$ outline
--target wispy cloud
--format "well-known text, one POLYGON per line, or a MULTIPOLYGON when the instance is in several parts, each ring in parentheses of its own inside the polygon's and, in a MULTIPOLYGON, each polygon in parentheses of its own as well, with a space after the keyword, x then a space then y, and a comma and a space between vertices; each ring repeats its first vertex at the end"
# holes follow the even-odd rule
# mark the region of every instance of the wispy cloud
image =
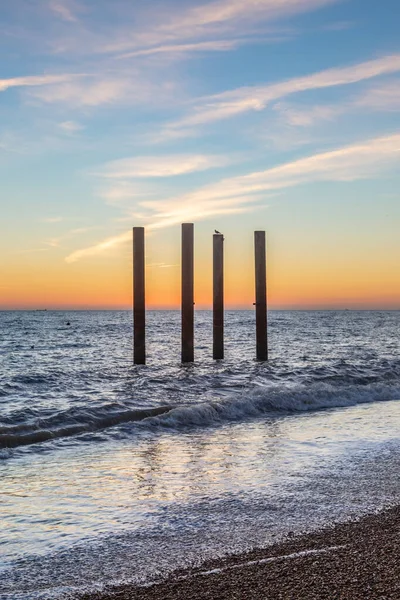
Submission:
POLYGON ((44 244, 47 246, 52 247, 50 248, 55 248, 60 246, 60 239, 58 238, 50 238, 46 240, 45 239, 44 244))
POLYGON ((110 250, 132 239, 132 232, 128 231, 116 236, 110 237, 97 244, 90 247, 85 248, 77 250, 73 252, 69 255, 65 259, 67 263, 71 263, 76 262, 82 258, 97 255, 110 250))
POLYGON ((400 162, 400 133, 390 136, 377 138, 358 144, 349 145, 332 151, 316 154, 269 169, 241 176, 224 179, 220 182, 203 187, 196 191, 171 200, 141 202, 142 206, 153 212, 149 220, 153 227, 161 227, 173 216, 192 211, 196 213, 196 218, 199 218, 199 207, 220 208, 227 209, 254 202, 254 194, 260 199, 260 194, 271 193, 302 184, 321 181, 350 181, 372 177, 400 162))
POLYGON ((178 120, 167 125, 160 135, 167 138, 178 135, 187 130, 191 132, 194 127, 233 117, 251 111, 259 111, 264 109, 272 102, 300 92, 352 84, 384 75, 400 71, 400 54, 396 54, 346 67, 328 69, 313 74, 263 86, 245 87, 204 98, 200 100, 191 113, 178 120))
MULTIPOLYGON (((83 235, 92 230, 96 229, 96 227, 82 227, 80 228, 75 228, 65 232, 63 234, 56 237, 52 237, 47 239, 43 242, 46 246, 53 248, 61 247, 65 242, 78 236, 83 235)), ((47 220, 48 223, 53 222, 51 223, 59 222, 57 221, 47 220)))
POLYGON ((75 121, 64 121, 58 124, 61 130, 70 135, 82 130, 85 127, 79 123, 75 121))
POLYGON ((81 76, 76 74, 65 74, 61 75, 40 75, 19 77, 4 79, 0 79, 0 92, 15 87, 33 87, 48 86, 54 84, 59 84, 69 82, 81 76))
POLYGON ((74 79, 68 78, 47 82, 47 86, 32 88, 29 93, 30 97, 37 101, 38 100, 47 104, 59 104, 74 108, 90 108, 111 105, 125 104, 136 105, 157 106, 162 103, 164 107, 174 97, 175 85, 167 79, 157 80, 152 80, 148 73, 132 69, 128 70, 110 71, 106 69, 101 72, 97 72, 74 79))
MULTIPOLYGON (((109 58, 171 57, 191 56, 195 53, 229 51, 243 44, 278 39, 290 35, 291 29, 279 26, 275 22, 297 14, 318 9, 342 0, 246 0, 227 0, 201 1, 197 0, 178 7, 172 2, 164 2, 156 12, 145 4, 140 10, 130 8, 129 3, 121 3, 117 8, 127 19, 110 19, 108 3, 95 3, 99 18, 86 20, 75 27, 57 29, 56 38, 50 29, 47 36, 41 33, 40 40, 53 47, 55 53, 63 53, 67 56, 86 55, 91 59, 97 54, 96 68, 91 62, 91 74, 78 80, 76 75, 37 75, 0 80, 0 91, 19 86, 32 88, 31 97, 46 103, 61 103, 71 106, 91 107, 116 103, 122 100, 138 103, 155 102, 156 98, 167 94, 172 85, 161 72, 149 74, 149 65, 143 65, 143 61, 131 61, 129 68, 110 66, 109 58), (99 53, 106 56, 99 59, 99 53), (102 21, 102 27, 96 26, 102 21), (123 20, 127 23, 121 26, 123 20)), ((74 24, 78 21, 78 15, 86 10, 84 4, 75 0, 42 0, 47 9, 64 21, 74 24)), ((27 14, 31 3, 27 2, 27 14)), ((153 60, 150 68, 156 68, 153 60)))
POLYGON ((333 119, 347 110, 347 106, 339 104, 331 105, 316 105, 304 108, 302 107, 290 106, 280 103, 274 106, 274 111, 277 112, 282 120, 289 125, 295 127, 310 127, 321 121, 332 121, 333 119))
POLYGON ((158 263, 148 263, 147 265, 146 263, 146 268, 175 268, 181 266, 178 264, 158 263))
POLYGON ((52 12, 60 18, 68 22, 74 23, 78 21, 78 19, 74 11, 74 7, 77 5, 72 5, 71 1, 65 0, 49 0, 49 7, 52 12))
MULTIPOLYGON (((204 203, 204 204, 191 207, 182 207, 179 209, 166 210, 155 213, 156 221, 147 225, 148 231, 169 227, 182 222, 190 220, 204 220, 217 215, 224 215, 239 214, 249 210, 243 206, 234 207, 232 205, 236 203, 245 202, 245 198, 233 200, 230 207, 225 208, 221 206, 204 203)), ((83 258, 100 255, 116 248, 132 240, 132 231, 127 231, 115 236, 110 237, 95 245, 77 250, 68 255, 65 259, 67 263, 73 263, 83 258)))
MULTIPOLYGON (((224 179, 214 184, 207 185, 193 192, 165 200, 140 202, 140 206, 144 211, 144 222, 149 229, 160 229, 188 220, 203 220, 213 216, 239 213, 256 208, 262 200, 264 204, 267 196, 288 188, 309 183, 325 181, 338 181, 347 182, 375 176, 384 171, 400 164, 400 133, 391 136, 375 138, 361 143, 345 146, 332 151, 316 154, 269 169, 248 174, 224 179)), ((131 239, 131 232, 123 232, 122 234, 109 238, 93 246, 75 251, 66 258, 66 262, 74 262, 84 257, 97 255, 116 247, 131 239)))
MULTIPOLYGON (((302 13, 315 10, 334 3, 339 0, 271 0, 217 0, 205 3, 189 4, 189 8, 177 11, 170 6, 166 7, 164 11, 160 10, 158 18, 151 12, 151 25, 134 35, 130 32, 121 33, 113 40, 104 44, 102 48, 102 52, 126 52, 170 44, 184 43, 190 40, 205 41, 210 38, 219 40, 223 37, 236 36, 239 31, 242 36, 259 31, 267 24, 302 13)), ((209 50, 214 49, 210 45, 209 50)))
POLYGON ((67 80, 59 82, 53 82, 57 85, 51 85, 44 88, 38 88, 32 92, 32 96, 47 103, 60 103, 75 106, 84 106, 93 107, 114 102, 125 96, 130 84, 122 78, 106 77, 102 77, 101 79, 97 78, 76 81, 67 80))
POLYGON ((278 113, 282 121, 291 126, 303 128, 312 127, 322 122, 332 122, 342 115, 357 112, 358 114, 372 111, 377 112, 400 111, 400 81, 396 80, 366 89, 360 93, 349 98, 341 102, 335 102, 335 104, 331 104, 304 106, 282 103, 278 103, 274 105, 274 111, 278 113))
MULTIPOLYGON (((92 107, 128 101, 136 104, 157 103, 158 98, 174 94, 174 84, 152 63, 151 68, 142 61, 131 61, 129 67, 122 61, 122 67, 110 66, 109 58, 182 57, 201 52, 228 51, 248 43, 257 43, 270 39, 281 39, 289 34, 287 29, 277 26, 274 21, 305 12, 314 10, 341 0, 246 0, 215 0, 210 2, 189 3, 189 8, 178 9, 172 4, 167 4, 156 13, 146 7, 135 13, 135 18, 127 13, 127 25, 121 28, 112 20, 99 30, 91 25, 89 19, 85 24, 79 23, 79 27, 68 28, 68 32, 54 40, 54 51, 68 55, 85 54, 92 58, 97 55, 96 67, 87 75, 52 75, 20 77, 0 80, 0 91, 17 86, 31 87, 30 96, 45 103, 60 103, 73 107, 92 107), (271 29, 266 28, 273 22, 275 26, 271 29), (98 54, 108 55, 100 60, 98 54)), ((76 23, 77 14, 85 9, 72 0, 48 0, 48 5, 53 13, 65 21, 76 23)), ((107 14, 103 5, 99 9, 103 17, 107 14)), ((50 35, 47 43, 52 44, 50 35)), ((189 125, 183 122, 185 129, 189 125)))
POLYGON ((375 138, 362 143, 345 146, 336 150, 313 155, 274 168, 227 180, 214 188, 214 193, 218 196, 223 195, 233 196, 244 193, 270 191, 318 181, 352 181, 377 175, 383 170, 397 165, 400 160, 400 132, 390 136, 375 138))
POLYGON ((103 167, 100 174, 105 178, 118 179, 141 178, 151 178, 168 177, 186 174, 199 171, 202 171, 227 165, 229 161, 228 157, 213 155, 191 154, 179 154, 175 155, 145 156, 139 157, 135 157, 112 161, 103 167))
POLYGON ((227 51, 235 48, 245 42, 245 40, 216 40, 214 41, 207 41, 182 44, 175 44, 161 45, 149 48, 140 49, 120 55, 118 58, 131 58, 143 56, 148 56, 160 54, 172 54, 176 55, 185 54, 185 55, 198 52, 211 51, 227 51))
MULTIPOLYGON (((167 55, 181 58, 200 51, 207 52, 226 51, 248 42, 254 43, 256 36, 262 37, 264 41, 275 42, 293 36, 294 28, 282 26, 282 22, 299 14, 314 11, 343 0, 195 0, 184 3, 176 3, 167 0, 158 4, 156 12, 151 3, 143 3, 139 6, 128 3, 117 3, 119 22, 109 15, 108 8, 99 2, 98 12, 103 15, 104 25, 101 30, 97 30, 86 21, 85 26, 51 41, 55 52, 79 54, 100 54, 117 57, 132 58, 156 55, 167 55)), ((80 9, 79 5, 72 4, 72 0, 49 0, 53 13, 66 21, 74 22, 80 9)))
POLYGON ((387 84, 371 88, 357 98, 354 103, 354 106, 358 108, 363 108, 372 110, 395 111, 400 111, 400 80, 389 82, 387 84))

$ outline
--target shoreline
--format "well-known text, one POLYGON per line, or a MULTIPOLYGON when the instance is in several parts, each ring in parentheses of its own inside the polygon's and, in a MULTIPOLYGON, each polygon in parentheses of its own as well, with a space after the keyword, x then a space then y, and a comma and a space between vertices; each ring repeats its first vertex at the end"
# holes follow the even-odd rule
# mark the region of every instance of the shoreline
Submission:
POLYGON ((398 600, 400 596, 400 505, 377 513, 364 516, 358 520, 335 524, 314 532, 288 538, 271 546, 207 561, 198 567, 174 571, 164 580, 146 585, 122 584, 101 591, 85 592, 72 597, 78 600, 262 600, 288 599, 292 600, 311 599, 353 599, 372 600, 380 598, 398 600))

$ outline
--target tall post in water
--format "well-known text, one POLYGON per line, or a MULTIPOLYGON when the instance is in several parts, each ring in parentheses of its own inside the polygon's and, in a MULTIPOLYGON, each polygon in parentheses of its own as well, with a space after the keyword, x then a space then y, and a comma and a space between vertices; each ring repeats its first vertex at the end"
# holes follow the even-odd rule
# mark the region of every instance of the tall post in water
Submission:
POLYGON ((254 231, 255 253, 255 297, 256 317, 256 351, 257 359, 263 361, 268 360, 267 320, 267 303, 266 280, 266 252, 265 231, 254 231))
POLYGON ((133 307, 134 329, 134 364, 145 364, 146 360, 145 343, 145 256, 144 233, 144 227, 133 227, 133 234, 133 307))
POLYGON ((181 358, 183 363, 194 361, 194 227, 193 223, 182 223, 181 269, 181 316, 182 322, 181 345, 181 358))
POLYGON ((224 294, 223 271, 224 264, 223 253, 224 236, 219 233, 213 234, 213 359, 223 359, 224 357, 224 294))

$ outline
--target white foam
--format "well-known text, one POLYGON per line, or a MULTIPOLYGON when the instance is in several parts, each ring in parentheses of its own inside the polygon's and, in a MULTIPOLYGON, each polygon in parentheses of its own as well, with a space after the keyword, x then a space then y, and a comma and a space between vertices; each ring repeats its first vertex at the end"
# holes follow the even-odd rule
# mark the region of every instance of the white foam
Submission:
POLYGON ((297 559, 306 556, 324 554, 345 548, 347 545, 340 545, 317 549, 311 549, 297 552, 286 555, 276 556, 229 565, 219 568, 191 573, 188 575, 178 577, 177 580, 183 580, 198 576, 205 576, 223 573, 225 571, 244 568, 251 566, 262 565, 280 561, 297 559))
POLYGON ((353 406, 360 404, 395 400, 400 398, 400 384, 386 385, 380 384, 337 386, 321 383, 302 385, 284 386, 280 385, 271 385, 254 389, 245 394, 233 395, 222 400, 208 401, 196 404, 176 407, 164 414, 146 419, 142 425, 153 427, 168 427, 176 429, 187 427, 202 427, 228 421, 236 421, 249 419, 268 414, 287 412, 305 412, 331 408, 353 406))

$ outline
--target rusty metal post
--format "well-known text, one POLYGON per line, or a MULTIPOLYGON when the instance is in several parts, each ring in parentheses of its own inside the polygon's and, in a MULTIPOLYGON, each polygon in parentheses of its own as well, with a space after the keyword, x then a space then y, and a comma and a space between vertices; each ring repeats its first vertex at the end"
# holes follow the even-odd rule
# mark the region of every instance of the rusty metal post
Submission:
POLYGON ((255 292, 256 322, 256 351, 257 359, 263 361, 268 360, 267 318, 267 301, 266 278, 266 250, 265 231, 254 231, 255 255, 255 292))
POLYGON ((224 359, 224 283, 223 279, 224 269, 224 259, 223 254, 224 236, 218 233, 213 235, 213 359, 224 359))
POLYGON ((144 227, 133 227, 133 307, 134 329, 134 364, 146 364, 145 338, 145 250, 144 227))
POLYGON ((183 363, 194 361, 194 227, 193 223, 182 223, 181 269, 181 321, 182 325, 181 340, 181 358, 183 363))

